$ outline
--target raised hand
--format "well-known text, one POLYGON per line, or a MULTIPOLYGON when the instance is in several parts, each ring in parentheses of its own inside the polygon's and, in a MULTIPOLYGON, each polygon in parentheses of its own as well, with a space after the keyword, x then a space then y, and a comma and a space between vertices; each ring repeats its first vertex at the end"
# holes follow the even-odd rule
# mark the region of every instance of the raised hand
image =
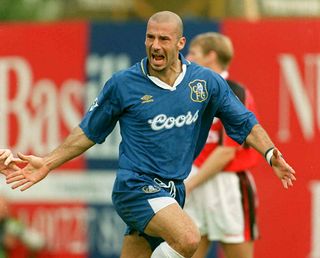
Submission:
POLYGON ((272 167, 275 173, 281 181, 285 189, 286 188, 293 186, 293 181, 297 180, 296 179, 295 176, 295 172, 293 168, 285 161, 280 152, 277 148, 274 148, 273 152, 272 161, 272 167))
POLYGON ((18 153, 18 157, 23 161, 27 163, 27 165, 22 169, 16 170, 18 171, 13 172, 6 176, 7 182, 9 184, 14 184, 10 187, 13 189, 19 188, 20 186, 20 190, 23 191, 29 188, 46 177, 50 171, 45 165, 44 160, 43 158, 32 155, 24 155, 20 153, 18 153))

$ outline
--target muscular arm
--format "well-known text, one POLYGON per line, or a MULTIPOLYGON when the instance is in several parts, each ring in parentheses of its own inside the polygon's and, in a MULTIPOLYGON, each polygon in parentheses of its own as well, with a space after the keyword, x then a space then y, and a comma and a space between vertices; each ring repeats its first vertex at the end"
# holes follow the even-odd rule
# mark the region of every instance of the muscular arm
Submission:
POLYGON ((257 124, 252 128, 252 129, 250 133, 247 137, 246 139, 246 143, 256 149, 257 151, 263 155, 264 155, 267 150, 274 146, 274 144, 266 132, 262 127, 261 125, 257 124))
POLYGON ((84 134, 84 133, 80 127, 75 127, 66 139, 54 150, 43 158, 32 155, 24 155, 20 153, 18 154, 19 158, 27 163, 27 166, 21 169, 6 176, 7 183, 14 183, 12 186, 13 189, 20 187, 22 192, 43 179, 48 175, 50 171, 60 166, 66 162, 78 156, 95 144, 84 134))
POLYGON ((203 164, 197 173, 186 181, 185 184, 187 193, 191 192, 193 189, 199 186, 214 176, 219 172, 223 170, 223 169, 228 163, 234 159, 236 151, 236 147, 232 147, 218 146, 209 156, 203 164))
POLYGON ((59 146, 53 151, 43 158, 44 160, 44 165, 50 170, 54 169, 60 166, 66 162, 78 156, 94 145, 95 143, 90 140, 84 133, 80 127, 75 127, 72 131, 67 138, 63 141, 61 145, 59 146))

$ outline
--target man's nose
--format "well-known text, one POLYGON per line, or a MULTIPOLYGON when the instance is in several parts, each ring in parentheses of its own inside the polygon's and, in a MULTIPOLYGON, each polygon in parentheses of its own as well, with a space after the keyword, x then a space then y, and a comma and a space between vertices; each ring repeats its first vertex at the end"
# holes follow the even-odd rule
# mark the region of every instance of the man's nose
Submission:
POLYGON ((154 50, 158 50, 162 47, 160 47, 160 43, 158 39, 156 39, 158 38, 154 39, 152 46, 152 47, 154 50))

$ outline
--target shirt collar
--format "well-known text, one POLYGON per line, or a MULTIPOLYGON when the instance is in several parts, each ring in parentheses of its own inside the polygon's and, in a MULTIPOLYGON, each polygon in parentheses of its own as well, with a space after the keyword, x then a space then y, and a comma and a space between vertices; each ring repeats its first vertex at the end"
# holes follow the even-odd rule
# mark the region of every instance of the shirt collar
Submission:
POLYGON ((184 77, 186 73, 187 67, 190 63, 190 61, 186 60, 182 54, 180 52, 179 55, 179 59, 181 60, 182 66, 182 71, 177 78, 173 86, 171 86, 166 83, 162 81, 158 78, 154 76, 149 75, 147 72, 148 71, 147 66, 148 62, 147 57, 141 60, 140 65, 142 73, 147 77, 155 84, 159 87, 165 89, 172 91, 176 90, 176 87, 180 84, 184 77))

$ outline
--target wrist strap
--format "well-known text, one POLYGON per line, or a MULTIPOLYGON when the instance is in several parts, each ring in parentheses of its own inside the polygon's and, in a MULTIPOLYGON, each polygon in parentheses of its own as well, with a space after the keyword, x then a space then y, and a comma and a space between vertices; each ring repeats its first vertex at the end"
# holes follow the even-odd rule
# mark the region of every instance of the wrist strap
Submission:
POLYGON ((272 162, 271 159, 273 155, 273 151, 275 148, 276 147, 272 147, 270 148, 266 151, 264 155, 265 157, 265 158, 269 164, 271 166, 272 166, 272 162))

